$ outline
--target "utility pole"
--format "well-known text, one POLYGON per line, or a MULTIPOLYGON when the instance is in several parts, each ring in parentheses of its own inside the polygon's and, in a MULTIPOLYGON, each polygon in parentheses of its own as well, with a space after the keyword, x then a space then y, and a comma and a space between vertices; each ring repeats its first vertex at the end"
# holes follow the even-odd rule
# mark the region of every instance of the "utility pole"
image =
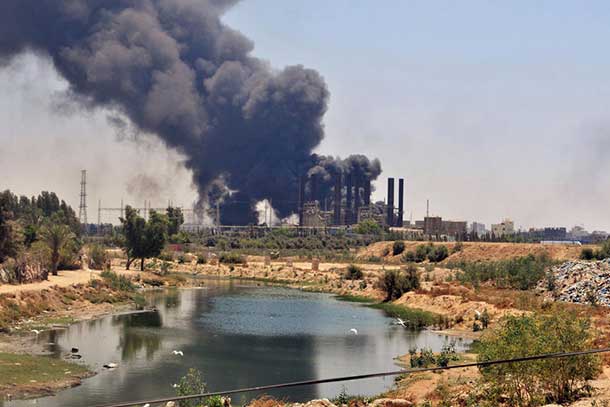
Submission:
POLYGON ((429 217, 429 199, 427 199, 427 204, 426 217, 429 217))
POLYGON ((98 199, 98 217, 97 221, 98 227, 98 232, 101 227, 101 199, 98 199))
POLYGON ((87 210, 86 195, 87 197, 86 190, 86 170, 81 170, 81 189, 80 194, 79 217, 79 222, 84 225, 86 231, 87 219, 87 210))
POLYGON ((123 207, 124 208, 123 200, 121 197, 120 212, 120 217, 123 218, 124 216, 124 211, 123 207))

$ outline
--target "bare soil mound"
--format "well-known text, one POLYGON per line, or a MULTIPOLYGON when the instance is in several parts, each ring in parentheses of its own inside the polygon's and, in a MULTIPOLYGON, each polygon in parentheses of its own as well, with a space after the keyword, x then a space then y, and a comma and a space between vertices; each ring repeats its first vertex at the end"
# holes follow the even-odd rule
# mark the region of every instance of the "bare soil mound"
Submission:
MULTIPOLYGON (((578 259, 583 246, 567 245, 544 245, 536 243, 501 243, 479 242, 463 242, 461 250, 453 254, 453 249, 456 244, 455 242, 435 242, 434 245, 446 245, 450 253, 449 257, 442 263, 453 261, 487 261, 508 259, 526 256, 530 254, 538 255, 541 254, 547 254, 551 259, 561 261, 578 259)), ((357 255, 358 259, 364 261, 373 258, 382 258, 390 263, 400 263, 402 255, 392 256, 392 249, 393 241, 388 241, 374 243, 360 250, 357 255)), ((414 251, 418 245, 427 244, 426 242, 405 241, 405 251, 414 251)))

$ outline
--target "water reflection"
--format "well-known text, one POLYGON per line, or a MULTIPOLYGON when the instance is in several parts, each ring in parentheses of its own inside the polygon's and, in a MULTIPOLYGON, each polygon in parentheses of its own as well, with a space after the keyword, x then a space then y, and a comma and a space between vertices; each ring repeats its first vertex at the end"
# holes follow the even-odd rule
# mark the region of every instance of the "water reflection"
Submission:
POLYGON ((134 359, 141 349, 145 349, 145 356, 148 361, 152 360, 154 353, 161 349, 161 337, 152 328, 160 328, 162 325, 162 319, 158 310, 153 312, 139 313, 112 317, 112 322, 113 326, 121 326, 121 335, 119 343, 119 348, 121 352, 121 361, 128 361, 134 359))
MULTIPOLYGON (((70 407, 174 395, 172 385, 192 367, 202 370, 210 391, 262 385, 285 381, 294 381, 396 369, 393 358, 408 351, 411 346, 428 346, 438 350, 447 341, 444 337, 428 332, 410 332, 390 324, 390 320, 381 311, 335 300, 325 294, 307 293, 282 288, 258 287, 254 284, 210 280, 204 289, 154 291, 147 294, 149 302, 157 308, 156 312, 112 316, 75 325, 66 330, 53 331, 39 337, 48 347, 53 357, 64 357, 74 347, 78 347, 84 363, 99 372, 97 376, 85 381, 83 385, 39 401, 39 405, 70 407), (117 362, 120 366, 111 372, 101 367, 107 362, 117 362), (183 350, 185 357, 174 355, 172 350, 183 350), (351 327, 358 329, 358 335, 350 334, 351 327)), ((274 396, 299 400, 336 395, 341 389, 341 383, 273 391, 274 396)), ((392 384, 392 378, 346 383, 347 391, 362 394, 378 393, 392 384)), ((6 407, 32 405, 31 401, 5 402, 6 407)), ((235 404, 245 402, 250 395, 234 398, 235 404)))

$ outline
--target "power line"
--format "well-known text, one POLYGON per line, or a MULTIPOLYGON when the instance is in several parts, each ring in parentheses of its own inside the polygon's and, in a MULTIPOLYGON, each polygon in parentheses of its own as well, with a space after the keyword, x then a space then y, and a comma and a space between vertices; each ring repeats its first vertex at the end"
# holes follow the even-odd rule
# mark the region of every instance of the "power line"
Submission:
POLYGON ((601 348, 582 351, 570 352, 562 352, 542 354, 510 359, 505 359, 468 363, 443 367, 420 368, 412 369, 405 369, 394 371, 321 379, 301 381, 252 387, 216 392, 211 392, 193 395, 172 397, 114 404, 99 405, 94 407, 124 407, 141 406, 145 404, 154 404, 202 398, 221 395, 227 395, 267 390, 311 385, 346 381, 359 380, 379 377, 394 376, 423 372, 432 372, 472 367, 483 367, 492 365, 513 363, 558 358, 562 358, 610 352, 610 348, 601 348))

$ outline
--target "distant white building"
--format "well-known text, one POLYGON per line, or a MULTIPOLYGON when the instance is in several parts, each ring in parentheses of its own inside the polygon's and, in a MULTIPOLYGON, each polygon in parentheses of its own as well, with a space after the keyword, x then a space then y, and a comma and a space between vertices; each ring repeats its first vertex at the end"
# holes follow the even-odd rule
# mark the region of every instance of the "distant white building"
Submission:
POLYGON ((485 235, 487 231, 485 225, 485 224, 477 222, 472 222, 470 228, 470 232, 474 233, 479 236, 481 236, 485 235))
POLYGON ((501 237, 507 235, 513 235, 515 232, 514 226, 514 222, 509 219, 504 219, 501 223, 497 224, 491 224, 491 230, 492 234, 496 237, 501 237))
POLYGON ((589 232, 586 231, 583 226, 581 226, 577 225, 577 226, 572 227, 569 233, 569 237, 575 240, 581 239, 586 237, 589 236, 589 232))

